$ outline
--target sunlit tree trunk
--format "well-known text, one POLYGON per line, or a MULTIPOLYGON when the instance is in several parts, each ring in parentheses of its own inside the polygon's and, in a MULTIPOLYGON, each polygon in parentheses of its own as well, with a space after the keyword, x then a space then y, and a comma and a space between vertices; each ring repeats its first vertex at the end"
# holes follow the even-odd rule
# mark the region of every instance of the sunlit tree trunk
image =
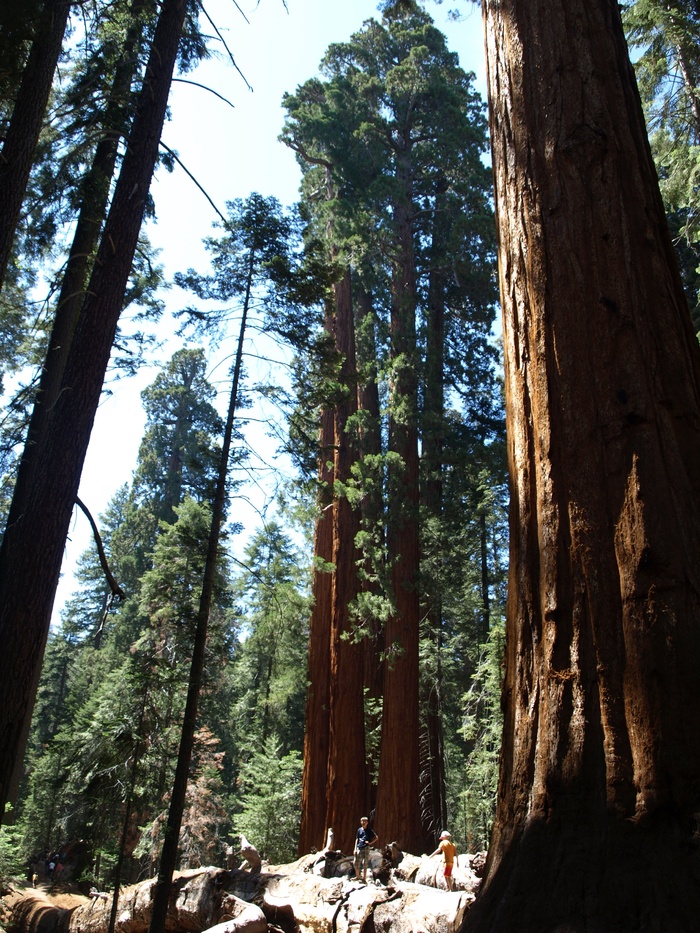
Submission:
POLYGON ((415 261, 413 243, 410 153, 404 149, 396 153, 399 195, 394 206, 394 220, 397 237, 397 255, 392 275, 391 339, 392 367, 389 442, 391 459, 389 469, 389 515, 387 536, 388 556, 393 563, 391 574, 394 608, 385 626, 387 659, 384 666, 383 706, 376 824, 375 829, 384 841, 396 841, 406 851, 419 852, 422 848, 418 786, 419 759, 418 672, 419 618, 419 483, 415 309, 416 305, 415 261))
POLYGON ((466 919, 469 931, 645 931, 698 929, 699 903, 697 829, 700 810, 700 409, 700 358, 679 278, 615 0, 488 0, 484 3, 504 329, 508 441, 511 481, 511 546, 504 701, 505 720, 497 812, 483 892, 466 919))

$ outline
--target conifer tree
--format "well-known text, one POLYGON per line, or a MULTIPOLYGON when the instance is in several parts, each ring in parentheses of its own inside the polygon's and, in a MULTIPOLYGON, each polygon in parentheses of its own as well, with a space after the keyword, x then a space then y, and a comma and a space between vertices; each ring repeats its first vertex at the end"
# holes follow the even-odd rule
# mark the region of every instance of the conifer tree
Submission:
MULTIPOLYGON (((283 138, 298 154, 306 173, 304 191, 320 190, 325 172, 324 198, 305 202, 319 229, 325 224, 335 245, 328 259, 350 267, 358 305, 381 307, 387 331, 388 450, 377 475, 377 452, 367 444, 367 464, 354 463, 355 480, 346 486, 359 502, 377 482, 377 476, 386 470, 388 505, 386 516, 369 515, 360 539, 374 548, 373 566, 363 572, 385 581, 383 646, 384 652, 382 747, 377 802, 377 829, 416 851, 423 848, 419 795, 419 703, 418 686, 421 552, 419 442, 421 431, 434 464, 424 471, 434 479, 440 452, 430 428, 442 422, 440 385, 447 355, 446 340, 431 344, 430 385, 436 388, 421 394, 422 370, 424 294, 430 293, 435 317, 426 329, 434 335, 439 306, 469 308, 469 299, 451 297, 450 250, 438 244, 439 235, 454 248, 459 238, 442 215, 459 216, 468 204, 476 219, 470 237, 460 228, 467 269, 470 261, 483 262, 484 276, 471 275, 473 306, 483 315, 478 327, 488 326, 492 298, 487 271, 492 260, 488 227, 487 176, 480 162, 485 128, 478 101, 429 17, 414 4, 387 5, 381 24, 370 20, 349 42, 331 46, 321 67, 324 80, 312 79, 284 100, 289 114, 283 138), (422 418, 421 401, 427 399, 437 409, 422 418), (378 520, 385 522, 386 536, 370 529, 378 520), (386 563, 376 556, 377 542, 385 546, 386 563), (355 487, 359 476, 370 484, 355 487), (425 246, 434 234, 434 249, 425 246)), ((376 417, 370 406, 349 422, 362 435, 376 417)), ((377 607, 377 599, 367 592, 357 604, 377 607)), ((355 609, 362 632, 370 629, 361 609, 355 609)), ((341 358, 348 362, 350 352, 343 348, 341 358)))
POLYGON ((13 501, 0 552, 0 632, 5 648, 3 656, 8 668, 0 678, 3 693, 0 704, 0 744, 4 751, 0 773, 0 806, 4 807, 16 758, 21 755, 24 718, 34 699, 37 677, 45 645, 64 544, 85 455, 140 230, 150 183, 158 154, 158 144, 187 8, 186 0, 164 0, 151 47, 150 59, 125 155, 87 293, 64 373, 65 391, 59 394, 38 459, 30 495, 13 501), (31 590, 24 584, 31 578, 31 590))

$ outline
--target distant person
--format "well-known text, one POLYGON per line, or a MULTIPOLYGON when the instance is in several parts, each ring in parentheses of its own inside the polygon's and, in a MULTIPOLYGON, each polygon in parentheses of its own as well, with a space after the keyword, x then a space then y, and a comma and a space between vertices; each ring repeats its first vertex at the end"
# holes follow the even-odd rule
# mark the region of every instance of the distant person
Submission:
POLYGON ((366 877, 369 855, 371 844, 377 840, 378 836, 369 825, 369 821, 367 817, 363 816, 360 821, 360 826, 357 830, 354 853, 354 867, 356 879, 366 882, 366 877), (360 871, 363 877, 360 880, 360 871))
POLYGON ((433 857, 441 853, 444 857, 444 875, 446 884, 448 891, 452 891, 454 882, 452 877, 453 865, 458 865, 458 858, 456 846, 451 840, 451 834, 447 831, 443 831, 440 836, 440 842, 437 849, 429 857, 433 857))

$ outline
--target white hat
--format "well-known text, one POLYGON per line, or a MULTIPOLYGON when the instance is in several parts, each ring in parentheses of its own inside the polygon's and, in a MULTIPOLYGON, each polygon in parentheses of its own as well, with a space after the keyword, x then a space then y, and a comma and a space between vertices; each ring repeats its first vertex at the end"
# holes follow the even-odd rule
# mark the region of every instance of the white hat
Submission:
POLYGON ((447 838, 447 839, 451 838, 451 834, 447 831, 445 829, 440 835, 440 839, 442 839, 447 838))

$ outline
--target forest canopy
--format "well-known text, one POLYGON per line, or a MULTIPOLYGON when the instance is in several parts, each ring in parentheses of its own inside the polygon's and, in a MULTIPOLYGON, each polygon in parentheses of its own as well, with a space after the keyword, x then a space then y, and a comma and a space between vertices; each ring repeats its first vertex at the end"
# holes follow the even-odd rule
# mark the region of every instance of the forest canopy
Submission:
MULTIPOLYGON (((299 187, 293 204, 253 188, 217 204, 164 137, 173 82, 196 84, 200 63, 222 54, 246 84, 235 46, 203 6, 187 0, 128 0, 78 7, 67 0, 39 0, 0 14, 0 387, 5 405, 0 431, 0 634, 5 650, 0 658, 0 785, 11 828, 1 830, 0 871, 45 869, 44 854, 83 841, 75 878, 109 889, 157 874, 164 912, 173 869, 223 864, 242 833, 274 864, 323 847, 331 825, 340 850, 352 853, 359 815, 367 813, 382 840, 414 854, 431 852, 448 826, 461 853, 489 849, 486 896, 474 930, 506 886, 513 848, 540 814, 568 799, 570 772, 613 800, 615 812, 639 815, 625 795, 636 747, 618 721, 617 692, 676 749, 674 724, 641 695, 629 700, 625 678, 605 653, 599 621, 618 606, 626 662, 644 679, 646 648, 630 635, 638 619, 607 570, 594 577, 587 554, 606 555, 642 525, 607 440, 597 449, 601 417, 624 456, 655 464, 660 454, 635 433, 658 402, 629 373, 671 374, 677 356, 693 371, 697 341, 686 334, 687 305, 698 332, 697 142, 697 16, 692 5, 640 0, 593 4, 612 35, 611 76, 636 101, 622 29, 631 45, 645 114, 614 130, 637 164, 656 253, 648 262, 673 296, 668 353, 632 351, 618 334, 647 320, 635 303, 589 367, 587 322, 629 307, 609 283, 633 278, 607 272, 637 196, 619 175, 620 216, 606 186, 613 128, 566 126, 570 147, 545 146, 558 132, 537 84, 522 99, 503 48, 536 48, 556 34, 509 0, 510 18, 485 1, 491 115, 469 64, 451 50, 427 3, 387 2, 346 36, 331 43, 281 99, 277 146, 297 162, 299 187), (94 538, 79 560, 73 593, 51 625, 53 603, 96 412, 115 376, 141 380, 137 459, 94 523, 94 538), (151 180, 181 169, 217 216, 195 257, 168 271, 150 241, 160 223, 151 180), (585 316, 567 296, 595 268, 602 297, 585 316), (557 197, 564 189, 580 198, 578 251, 557 250, 574 228, 557 197), (588 220, 607 208, 604 252, 589 244, 588 220), (607 764, 604 790, 587 756, 600 743, 607 764), (624 417, 600 393, 607 377, 624 417), (597 468, 575 452, 582 432, 597 468), (277 467, 256 448, 272 440, 277 467), (586 157, 589 187, 575 188, 586 157), (604 473, 608 499, 591 491, 604 473), (521 726, 537 707, 538 728, 521 726), (599 205, 585 199, 599 181, 599 205), (624 503, 610 519, 607 502, 624 503)), ((677 516, 691 432, 681 441, 682 416, 658 429, 682 477, 666 484, 677 516)), ((660 520, 647 535, 648 554, 675 535, 660 520)), ((692 377, 669 377, 668 399, 684 396, 692 377)), ((637 779, 654 788, 655 760, 637 779)), ((655 324, 638 344, 657 348, 655 324)), ((684 559, 671 548, 674 580, 684 559)), ((648 572, 640 557, 629 580, 648 572)), ((653 481, 639 468, 638 488, 653 481)))

